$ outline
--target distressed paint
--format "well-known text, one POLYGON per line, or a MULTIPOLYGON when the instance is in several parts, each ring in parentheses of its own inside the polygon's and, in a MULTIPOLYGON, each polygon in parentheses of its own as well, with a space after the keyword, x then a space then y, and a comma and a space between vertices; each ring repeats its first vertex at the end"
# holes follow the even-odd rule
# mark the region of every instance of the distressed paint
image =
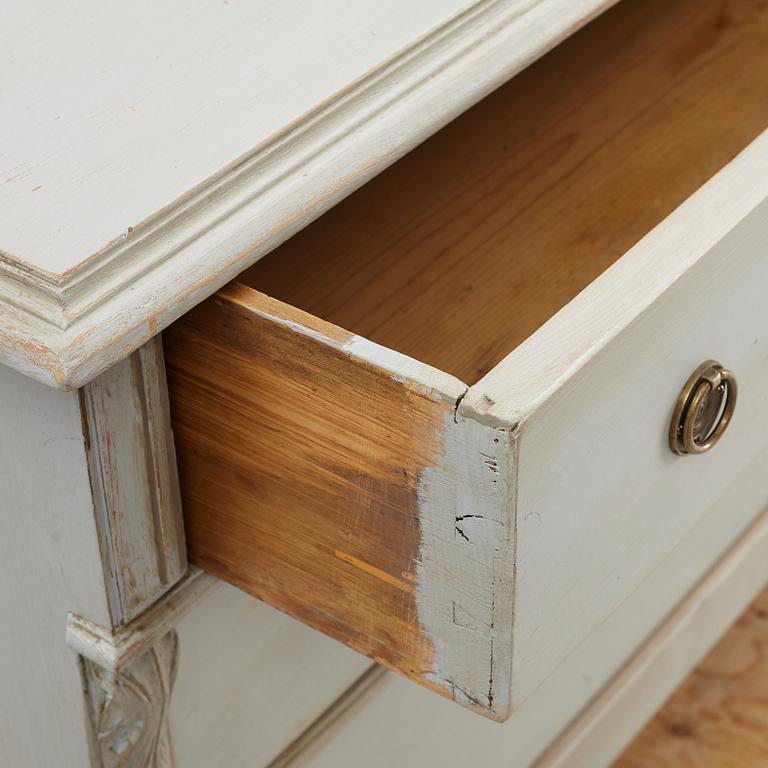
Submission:
POLYGON ((421 626, 435 644, 433 667, 427 678, 450 693, 453 699, 469 707, 488 711, 499 720, 509 715, 512 654, 511 640, 513 623, 515 494, 515 434, 506 429, 490 428, 465 417, 445 416, 445 449, 435 466, 425 468, 419 486, 421 542, 417 571, 417 604, 421 626))
MULTIPOLYGON (((0 250, 0 361, 59 389, 79 387, 146 342, 149 338, 237 274, 611 4, 610 0, 479 0, 447 10, 444 2, 430 2, 417 14, 385 13, 376 39, 364 31, 380 9, 357 3, 337 13, 322 10, 343 55, 345 76, 333 85, 340 62, 329 71, 315 55, 302 65, 313 76, 292 81, 310 85, 289 94, 295 110, 285 115, 285 77, 276 82, 269 103, 234 100, 234 112, 210 110, 205 119, 223 119, 218 133, 230 137, 232 126, 245 126, 254 145, 202 142, 230 155, 203 166, 198 131, 206 120, 179 120, 177 107, 168 114, 162 132, 151 131, 152 143, 126 159, 152 174, 161 168, 164 175, 126 186, 123 151, 104 175, 89 175, 85 191, 79 181, 77 196, 67 186, 95 156, 96 148, 125 147, 126 141, 59 143, 59 133, 51 132, 44 159, 51 168, 73 164, 55 183, 6 185, 10 222, 0 250), (65 204, 52 206, 55 213, 70 205, 86 205, 87 215, 72 217, 63 231, 80 234, 61 249, 39 222, 59 218, 40 214, 39 205, 55 190, 64 195, 65 204), (184 144, 189 152, 172 168, 151 154, 158 137, 171 143, 162 156, 184 144), (23 242, 8 242, 24 212, 32 212, 34 223, 23 242), (133 194, 132 190, 143 190, 124 205, 115 205, 115 195, 133 194), (147 210, 147 189, 162 193, 147 210), (114 193, 98 195, 96 183, 107 184, 114 193), (132 221, 114 222, 130 208, 132 221), (276 124, 268 124, 276 114, 284 115, 276 124), (369 59, 374 49, 381 58, 369 59)), ((115 95, 85 91, 83 98, 98 97, 99 115, 109 121, 110 131, 99 126, 99 137, 125 132, 136 146, 136 121, 142 117, 123 106, 107 116, 101 106, 115 95)), ((283 47, 290 28, 292 36, 314 26, 290 26, 291 4, 273 3, 262 27, 268 39, 283 47)), ((200 88, 207 84, 213 102, 222 85, 211 75, 227 68, 206 67, 206 78, 190 78, 193 87, 181 88, 185 104, 199 118, 200 88)), ((30 4, 8 28, 16 39, 39 28, 35 13, 51 14, 46 6, 30 4)), ((130 25, 114 25, 106 12, 95 17, 86 6, 90 24, 65 26, 76 33, 100 21, 108 24, 110 41, 125 34, 124 44, 131 46, 130 25)), ((39 93, 43 76, 49 82, 50 67, 38 57, 26 73, 34 75, 19 95, 39 93)), ((236 35, 254 25, 228 26, 226 20, 237 10, 216 5, 216 20, 236 35)), ((240 50, 258 67, 271 60, 269 53, 250 43, 240 50)), ((48 124, 38 112, 49 100, 28 103, 26 124, 48 124)), ((195 58, 184 55, 185 40, 177 37, 167 50, 190 66, 195 58)), ((78 117, 79 135, 97 125, 92 108, 84 107, 88 120, 78 117)), ((91 51, 65 35, 53 36, 70 50, 91 51)), ((174 99, 162 102, 178 106, 180 90, 174 82, 174 99)), ((312 50, 294 38, 294 50, 312 50)), ((207 35, 211 26, 201 22, 200 34, 207 35)), ((163 83, 150 75, 143 82, 163 83)), ((246 72, 239 58, 236 72, 246 72)))
MULTIPOLYGON (((157 530, 149 510, 179 513, 178 494, 173 495, 175 466, 170 437, 163 368, 158 339, 89 388, 89 392, 57 392, 0 365, 0 389, 4 408, 0 444, 0 508, 4 524, 0 597, 5 619, 0 639, 0 677, 5 691, 15 691, 14 695, 0 697, 0 745, 4 765, 86 765, 88 748, 82 703, 82 686, 75 658, 63 641, 68 612, 109 630, 127 619, 142 601, 159 596, 159 583, 172 587, 172 569, 166 568, 162 579, 156 559, 141 555, 147 537, 155 541, 157 530), (114 563, 122 558, 132 579, 113 581, 114 563), (119 552, 116 560, 107 560, 107 546, 119 552), (150 493, 159 501, 156 509, 146 501, 150 493), (117 614, 115 607, 121 601, 126 610, 117 614), (137 427, 139 434, 126 428, 126 422, 137 427)), ((168 553, 167 563, 180 563, 168 553)))
MULTIPOLYGON (((648 5, 621 4, 249 270, 241 280, 472 382, 492 368, 462 401, 457 412, 492 426, 520 424, 515 634, 514 706, 520 708, 579 647, 594 642, 598 629, 688 533, 735 474, 764 444, 765 313, 764 308, 767 172, 768 111, 760 77, 744 72, 743 60, 765 67, 767 9, 744 0, 729 3, 727 21, 719 8, 689 0, 673 4, 655 1, 648 5), (729 441, 695 462, 675 462, 664 441, 673 402, 692 368, 713 355, 735 368, 750 393, 738 408, 750 418, 734 421, 729 441), (696 110, 679 110, 680 103, 697 104, 696 110)), ((623 654, 669 610, 680 594, 669 587, 658 592, 641 628, 623 638, 623 654)))
POLYGON ((379 768, 428 764, 454 768, 470 766, 513 766, 517 768, 608 768, 634 734, 670 694, 709 646, 724 632, 768 579, 768 512, 754 516, 765 500, 766 455, 762 457, 714 504, 710 514, 678 548, 676 552, 597 629, 597 642, 581 648, 553 672, 551 678, 502 725, 469 714, 389 673, 377 678, 360 698, 354 690, 335 705, 317 731, 309 733, 282 768, 334 768, 351 765, 379 768), (684 580, 690 583, 691 591, 650 637, 642 635, 647 609, 671 584, 678 588, 684 580), (740 522, 751 517, 756 520, 731 547, 726 545, 735 516, 740 522), (625 638, 646 638, 627 663, 625 638))
POLYGON ((421 393, 430 398, 441 399, 448 397, 457 403, 467 391, 467 386, 458 379, 438 369, 420 362, 401 353, 353 334, 342 348, 346 354, 376 366, 390 375, 394 381, 409 387, 417 387, 421 393))
MULTIPOLYGON (((762 136, 476 385, 462 401, 458 412, 493 426, 520 417, 515 634, 514 706, 520 706, 578 648, 593 641, 598 629, 659 566, 708 513, 712 504, 768 445, 768 411, 764 383, 768 377, 768 316, 764 308, 768 266, 765 249, 768 227, 768 133, 762 136), (711 357, 736 370, 742 398, 730 428, 715 450, 688 462, 671 453, 666 437, 674 401, 693 368, 711 357)), ((690 584, 663 589, 646 608, 644 629, 625 639, 625 655, 671 611, 690 584)), ((734 516, 722 546, 745 525, 734 516)))
POLYGON ((82 687, 73 655, 64 645, 63 632, 68 611, 72 610, 108 624, 111 618, 102 576, 100 548, 94 523, 87 463, 77 394, 56 391, 0 365, 0 516, 3 525, 0 540, 0 604, 3 616, 0 645, 0 763, 7 767, 88 766, 87 744, 82 703, 82 687))
POLYGON ((139 616, 117 629, 101 626, 79 615, 72 613, 67 617, 66 634, 66 645, 80 656, 105 669, 119 671, 128 665, 137 657, 153 646, 161 637, 171 631, 186 613, 193 608, 214 585, 216 580, 193 567, 183 579, 139 616))
MULTIPOLYGON (((573 653, 595 642, 601 627, 706 513, 709 504, 764 444, 760 418, 744 425, 740 437, 695 463, 675 464, 664 443, 669 409, 689 371, 718 346, 750 382, 761 381, 764 319, 759 294, 765 269, 760 243, 765 241, 766 135, 762 136, 674 213, 468 392, 459 405, 458 416, 514 432, 515 478, 514 563, 514 636, 504 650, 514 655, 511 708, 523 706, 573 653), (699 311, 704 298, 709 312, 699 311)), ((297 238, 293 253, 304 250, 306 270, 285 268, 289 281, 343 309, 349 291, 362 316, 378 297, 373 325, 391 320, 389 331, 407 336, 411 322, 425 347, 434 342, 433 329, 452 308, 464 341, 454 358, 466 356, 475 327, 496 345, 503 336, 498 326, 521 310, 516 304, 489 304, 473 315, 451 303, 457 283, 486 300, 493 288, 459 282, 467 268, 460 257, 443 281, 443 301, 398 315, 388 297, 402 298, 397 277, 377 271, 403 243, 394 234, 363 264, 344 239, 346 260, 335 261, 332 248, 347 230, 318 227, 329 239, 315 251, 312 239, 297 238), (330 283, 341 283, 340 296, 313 283, 312 260, 330 283)), ((447 542, 446 517, 425 538, 423 482, 440 463, 451 441, 445 412, 427 425, 437 437, 416 474, 421 499, 403 501, 419 518, 418 561, 429 564, 415 579, 419 618, 432 647, 412 656, 430 661, 428 682, 446 687, 452 671, 438 644, 448 598, 427 593, 420 577, 463 556, 449 550, 424 560, 430 544, 441 547, 447 542)), ((690 584, 681 580, 675 589, 660 590, 646 607, 645 624, 621 637, 624 659, 643 632, 649 632, 690 584)), ((348 336, 326 350, 328 365, 350 365, 361 358, 335 355, 355 347, 366 348, 390 379, 401 358, 348 336)), ((743 146, 744 134, 729 135, 715 151, 705 152, 682 181, 681 199, 699 185, 717 159, 743 146)), ((588 263, 594 238, 606 231, 605 215, 622 218, 596 194, 589 214, 600 232, 570 253, 588 263)), ((363 574, 387 573, 402 595, 403 568, 385 570, 370 551, 348 553, 363 574)), ((660 41, 652 25, 643 30, 656 67, 677 41, 673 32, 660 41)), ((483 255, 482 282, 494 275, 509 233, 502 232, 483 255)), ((439 272, 450 239, 436 239, 423 251, 439 272)), ((642 224, 651 228, 658 221, 655 177, 642 198, 651 212, 642 224)), ((485 682, 474 668, 470 697, 488 702, 495 690, 485 682)), ((365 245, 374 230, 361 203, 356 212, 365 245)), ((550 218, 564 198, 553 195, 540 202, 540 216, 550 218)), ((579 288, 567 257, 560 264, 566 290, 579 288)), ((624 147, 602 154, 596 167, 605 175, 624 147)), ((704 77, 688 81, 681 93, 709 93, 704 77)), ((401 401, 375 397, 369 407, 387 407, 399 416, 401 401)), ((391 196, 359 198, 386 213, 391 196)), ((748 411, 760 415, 766 407, 754 393, 748 411)), ((411 522, 400 542, 405 549, 414 546, 411 522)), ((473 584, 472 561, 464 563, 463 580, 473 584)), ((759 123, 762 105, 753 103, 752 128, 759 123)), ((537 293, 523 282, 519 302, 537 293)), ((348 404, 330 399, 326 407, 343 411, 348 404)), ((460 601, 457 621, 471 624, 460 601)), ((756 27, 740 17, 739 34, 756 27)), ((570 218, 559 226, 568 244, 570 218)), ((679 138, 664 149, 672 155, 680 148, 679 138)), ((481 358, 488 348, 480 343, 471 351, 481 358)), ((280 469, 288 476, 302 473, 294 466, 280 469)), ((370 629, 364 619, 349 632, 370 629)), ((533 250, 532 261, 549 263, 533 250)), ((472 449, 466 448, 467 464, 472 465, 472 449)), ((259 268, 249 277, 257 284, 259 268)))
POLYGON ((170 699, 178 665, 178 638, 174 627, 186 613, 195 606, 216 581, 195 569, 140 616, 120 628, 103 627, 73 613, 67 619, 67 645, 78 654, 83 683, 91 759, 94 768, 172 768, 175 764, 169 729, 170 699))
POLYGON ((174 446, 171 430, 161 342, 158 336, 85 387, 80 393, 95 517, 98 530, 113 625, 124 624, 144 610, 184 575, 187 565, 174 446))
POLYGON ((151 648, 145 650, 120 671, 105 669, 87 659, 81 660, 91 744, 91 758, 95 768, 175 768, 168 721, 171 694, 177 671, 178 657, 178 640, 175 632, 171 631, 159 638, 151 648))

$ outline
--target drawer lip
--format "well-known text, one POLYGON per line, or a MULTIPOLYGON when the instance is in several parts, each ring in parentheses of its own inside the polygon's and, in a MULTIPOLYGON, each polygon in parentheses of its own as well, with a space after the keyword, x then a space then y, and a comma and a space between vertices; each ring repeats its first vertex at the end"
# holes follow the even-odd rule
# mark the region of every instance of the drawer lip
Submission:
POLYGON ((650 308, 652 304, 726 237, 768 199, 768 134, 766 130, 603 273, 469 389, 460 406, 462 414, 488 424, 517 424, 525 421, 576 372, 588 365, 595 355, 650 308))
POLYGON ((267 321, 281 325, 300 335, 306 336, 328 347, 337 349, 349 358, 359 360, 365 364, 378 369, 407 386, 420 390, 430 398, 456 403, 466 394, 469 386, 450 374, 343 329, 302 310, 268 296, 235 280, 218 291, 214 301, 225 301, 267 321))

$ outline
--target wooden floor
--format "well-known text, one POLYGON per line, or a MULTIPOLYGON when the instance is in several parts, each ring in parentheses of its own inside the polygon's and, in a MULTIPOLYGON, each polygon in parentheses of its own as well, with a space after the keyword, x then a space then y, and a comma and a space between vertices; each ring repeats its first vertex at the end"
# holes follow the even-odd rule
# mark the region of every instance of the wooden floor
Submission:
POLYGON ((729 632, 696 669, 628 748, 612 768, 768 768, 768 588, 766 588, 729 632))

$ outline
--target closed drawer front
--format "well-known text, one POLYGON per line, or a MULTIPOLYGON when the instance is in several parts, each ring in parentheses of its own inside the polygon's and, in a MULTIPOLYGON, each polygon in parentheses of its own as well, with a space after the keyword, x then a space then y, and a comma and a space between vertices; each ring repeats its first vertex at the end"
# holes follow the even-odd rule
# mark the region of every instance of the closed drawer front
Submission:
POLYGON ((187 768, 208 768, 218 764, 230 768, 258 768, 269 765, 305 728, 339 698, 371 665, 367 659, 224 583, 219 583, 209 590, 176 627, 181 650, 169 715, 177 765, 187 768))
MULTIPOLYGON (((764 11, 745 1, 731 3, 727 25, 713 9, 685 0, 675 4, 620 4, 176 323, 165 338, 190 556, 201 567, 473 710, 502 720, 537 689, 638 588, 768 443, 767 344, 768 133, 768 105, 761 90, 768 30, 764 11), (740 400, 732 423, 718 445, 703 455, 675 456, 668 446, 669 423, 678 394, 692 370, 711 357, 735 371, 740 400)), ((672 588, 651 600, 647 621, 657 624, 683 595, 672 588)))

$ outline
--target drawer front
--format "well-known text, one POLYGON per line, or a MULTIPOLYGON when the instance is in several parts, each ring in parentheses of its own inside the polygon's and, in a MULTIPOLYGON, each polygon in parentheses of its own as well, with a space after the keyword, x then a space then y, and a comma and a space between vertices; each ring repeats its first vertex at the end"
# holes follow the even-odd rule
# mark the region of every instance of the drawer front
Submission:
POLYGON ((224 583, 219 583, 176 626, 181 650, 169 715, 176 760, 182 768, 208 768, 217 764, 229 768, 257 768, 268 765, 371 666, 367 659, 224 583))
MULTIPOLYGON (((768 263, 763 247, 768 230, 768 137, 763 136, 473 387, 235 283, 185 317, 167 335, 169 374, 191 559, 200 566, 462 704, 501 720, 538 688, 561 662, 588 638, 690 530, 727 485, 766 444, 768 409, 763 382, 768 371, 764 286, 768 284, 768 263), (738 411, 724 438, 709 454, 676 457, 667 446, 668 426, 677 395, 691 371, 706 358, 715 358, 736 372, 740 386, 738 411)), ((671 596, 661 596, 648 610, 661 622, 671 596)))
MULTIPOLYGON (((733 479, 768 445, 768 249, 768 134, 764 134, 480 382, 463 399, 460 411, 490 423, 519 423, 518 436, 513 699, 524 701, 572 650, 594 631, 690 531, 733 479), (734 419, 719 443, 702 455, 676 456, 667 445, 670 420, 679 393, 693 369, 713 357, 735 372, 740 389, 734 419)), ((661 622, 673 596, 659 594, 653 615, 661 622)))

